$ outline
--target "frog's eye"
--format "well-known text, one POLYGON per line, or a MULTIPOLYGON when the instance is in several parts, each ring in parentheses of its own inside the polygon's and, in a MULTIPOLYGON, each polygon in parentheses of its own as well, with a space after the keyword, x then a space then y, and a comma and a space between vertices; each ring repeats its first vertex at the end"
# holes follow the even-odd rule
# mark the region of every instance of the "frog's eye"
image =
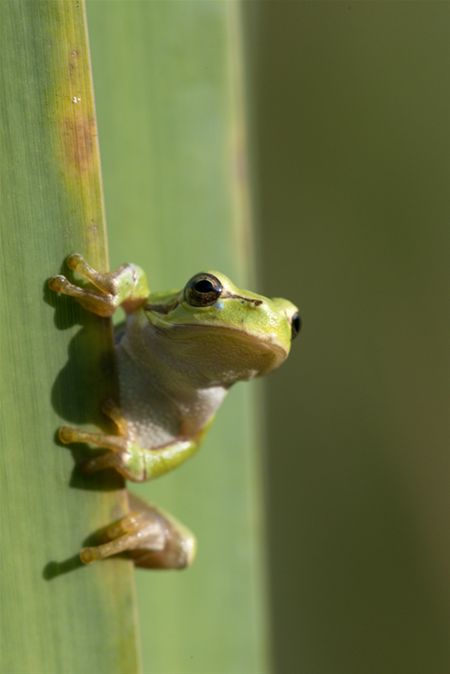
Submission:
POLYGON ((197 307, 204 307, 213 305, 221 295, 223 288, 222 284, 214 275, 206 273, 197 274, 189 280, 185 287, 184 294, 184 299, 189 305, 197 307))
POLYGON ((299 334, 302 324, 302 322, 300 316, 298 312, 297 312, 292 316, 291 320, 291 324, 292 338, 293 339, 299 334))

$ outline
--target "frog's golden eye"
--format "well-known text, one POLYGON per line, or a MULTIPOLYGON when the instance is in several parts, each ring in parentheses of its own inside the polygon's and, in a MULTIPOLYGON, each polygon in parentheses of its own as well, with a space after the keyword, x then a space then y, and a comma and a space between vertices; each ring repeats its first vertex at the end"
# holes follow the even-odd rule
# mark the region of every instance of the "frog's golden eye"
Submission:
POLYGON ((185 301, 190 305, 196 307, 204 307, 213 305, 220 296, 223 290, 223 287, 220 281, 214 275, 206 273, 197 274, 189 280, 185 287, 184 296, 185 301))
POLYGON ((293 339, 299 334, 302 324, 302 322, 300 316, 298 312, 297 312, 292 316, 291 320, 291 324, 292 338, 293 339))

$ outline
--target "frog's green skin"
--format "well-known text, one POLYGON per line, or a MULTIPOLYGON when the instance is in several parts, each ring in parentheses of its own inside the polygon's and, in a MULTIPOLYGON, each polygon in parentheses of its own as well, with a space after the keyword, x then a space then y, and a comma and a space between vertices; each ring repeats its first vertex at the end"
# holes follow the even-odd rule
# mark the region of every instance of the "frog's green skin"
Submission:
POLYGON ((101 316, 111 316, 120 305, 127 313, 126 328, 118 333, 115 347, 118 366, 120 399, 117 403, 107 402, 103 411, 116 423, 119 435, 109 435, 62 427, 58 433, 64 443, 84 442, 110 451, 87 462, 88 473, 105 468, 114 468, 127 479, 138 482, 154 478, 173 469, 195 453, 203 436, 231 385, 266 373, 280 365, 288 356, 292 340, 300 326, 297 308, 286 299, 272 299, 238 288, 223 274, 214 271, 195 275, 182 290, 165 293, 149 293, 145 273, 136 265, 126 264, 114 272, 100 273, 90 267, 80 255, 74 253, 65 260, 70 268, 90 283, 89 288, 72 285, 65 276, 55 276, 48 281, 52 290, 72 296, 86 309, 101 316))

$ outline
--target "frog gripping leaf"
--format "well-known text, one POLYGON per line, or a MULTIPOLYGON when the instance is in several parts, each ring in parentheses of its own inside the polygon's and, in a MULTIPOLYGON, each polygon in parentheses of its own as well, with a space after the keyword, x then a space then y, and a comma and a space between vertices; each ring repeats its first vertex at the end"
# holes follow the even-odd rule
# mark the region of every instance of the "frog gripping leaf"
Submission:
MULTIPOLYGON (((49 286, 53 291, 71 296, 89 312, 109 318, 120 305, 127 314, 125 329, 118 334, 115 349, 119 382, 119 401, 106 401, 103 410, 114 422, 118 434, 95 433, 64 426, 59 429, 60 440, 67 444, 80 442, 108 451, 86 462, 87 473, 113 467, 126 479, 137 482, 153 479, 175 468, 195 453, 218 408, 232 384, 264 374, 279 366, 288 356, 292 340, 299 332, 301 324, 297 307, 286 299, 272 299, 238 288, 224 275, 215 271, 198 273, 189 280, 183 289, 164 293, 150 293, 144 271, 134 264, 124 264, 113 272, 101 273, 92 268, 78 253, 66 259, 67 266, 90 284, 87 288, 75 285, 62 275, 49 278, 49 286)), ((191 563, 195 548, 192 535, 165 513, 135 500, 137 510, 110 527, 108 543, 81 551, 82 561, 89 562, 124 551, 132 551, 136 561, 147 551, 148 560, 140 565, 179 568, 191 563), (174 545, 178 546, 179 556, 173 554, 174 545)))

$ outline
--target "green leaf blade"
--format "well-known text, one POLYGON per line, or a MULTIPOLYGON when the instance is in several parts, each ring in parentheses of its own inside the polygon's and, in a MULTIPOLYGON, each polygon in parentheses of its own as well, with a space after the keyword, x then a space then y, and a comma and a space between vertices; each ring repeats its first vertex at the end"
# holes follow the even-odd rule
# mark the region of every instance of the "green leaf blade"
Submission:
POLYGON ((53 296, 46 287, 46 278, 58 272, 65 256, 76 249, 86 254, 92 263, 106 269, 105 235, 97 143, 83 5, 78 2, 13 2, 0 3, 0 37, 2 48, 0 75, 0 181, 2 190, 0 291, 4 318, 0 331, 0 445, 1 520, 0 575, 0 670, 12 674, 36 674, 137 671, 132 564, 119 561, 82 569, 78 562, 77 553, 85 538, 126 509, 126 498, 120 482, 95 481, 88 484, 75 470, 72 453, 55 442, 55 432, 60 423, 99 423, 98 400, 113 383, 112 372, 101 365, 110 351, 111 331, 107 321, 84 317, 70 302, 53 296))

